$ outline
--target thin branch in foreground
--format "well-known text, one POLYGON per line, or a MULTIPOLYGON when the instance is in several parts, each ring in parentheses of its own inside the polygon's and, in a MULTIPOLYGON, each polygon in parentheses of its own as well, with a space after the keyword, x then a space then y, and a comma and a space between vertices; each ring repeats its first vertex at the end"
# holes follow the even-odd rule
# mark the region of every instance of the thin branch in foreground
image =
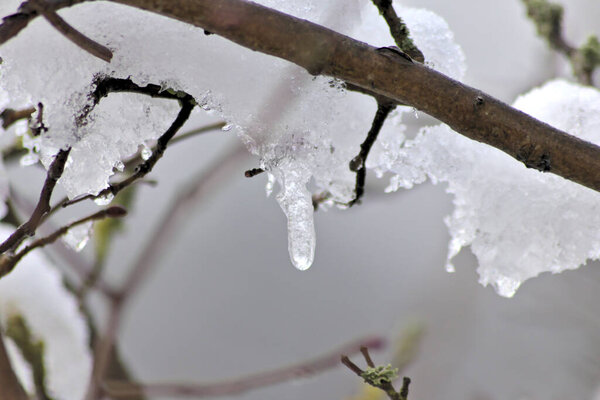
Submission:
POLYGON ((366 346, 373 348, 381 348, 384 344, 384 339, 377 337, 371 337, 351 343, 317 358, 294 365, 260 373, 257 373, 244 377, 221 382, 208 384, 151 384, 145 385, 137 383, 110 381, 104 385, 107 394, 113 398, 124 399, 140 395, 174 397, 182 397, 186 396, 201 397, 231 396, 240 394, 251 390, 311 376, 332 368, 338 365, 340 354, 345 353, 349 354, 356 353, 366 346))
POLYGON ((361 348, 361 352, 369 368, 365 370, 363 370, 355 364, 345 355, 341 355, 341 362, 349 369, 364 380, 368 384, 385 392, 390 399, 391 400, 407 400, 410 382, 410 378, 404 377, 401 389, 399 392, 395 389, 392 382, 396 379, 398 371, 397 369, 392 369, 390 365, 386 366, 375 366, 371 358, 367 347, 365 346, 361 348))
POLYGON ((23 224, 0 245, 0 255, 10 250, 14 250, 26 237, 33 235, 45 216, 50 210, 50 200, 57 181, 62 175, 70 150, 70 148, 66 150, 60 150, 55 157, 48 170, 46 179, 42 189, 38 203, 29 220, 23 224))
POLYGON ((100 220, 106 218, 119 218, 124 217, 127 213, 125 209, 119 206, 113 206, 73 222, 60 228, 48 236, 38 239, 32 242, 15 254, 5 253, 0 258, 0 278, 1 278, 11 272, 19 261, 26 255, 33 250, 43 247, 54 242, 60 237, 68 232, 72 228, 90 221, 100 220))
POLYGON ((355 197, 349 202, 349 206, 352 206, 360 202, 362 195, 363 197, 366 178, 366 160, 371 149, 389 113, 395 108, 395 104, 389 103, 383 103, 379 102, 377 110, 370 129, 365 140, 361 145, 361 149, 358 155, 352 159, 349 165, 350 170, 356 172, 355 193, 355 197))
POLYGON ((410 37, 410 34, 407 26, 396 13, 393 7, 391 0, 372 0, 373 4, 378 8, 380 14, 383 16, 398 47, 416 61, 423 63, 425 60, 423 54, 414 43, 410 37))

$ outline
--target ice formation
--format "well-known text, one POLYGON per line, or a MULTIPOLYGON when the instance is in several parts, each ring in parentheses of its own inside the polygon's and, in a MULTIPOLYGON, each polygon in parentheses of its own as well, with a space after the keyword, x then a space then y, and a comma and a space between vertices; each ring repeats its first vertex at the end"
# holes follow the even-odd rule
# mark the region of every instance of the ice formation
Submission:
MULTIPOLYGON (((357 153, 377 107, 371 98, 346 91, 341 83, 324 77, 311 78, 305 71, 284 61, 245 49, 215 35, 205 36, 201 29, 113 3, 86 3, 60 12, 80 30, 114 50, 114 60, 108 65, 77 49, 40 19, 31 24, 23 33, 0 48, 4 62, 0 65, 0 90, 9 93, 11 107, 44 103, 44 122, 50 131, 30 143, 46 166, 60 147, 73 146, 61 183, 70 196, 100 192, 126 156, 146 147, 165 130, 177 113, 177 103, 130 94, 112 94, 98 105, 82 128, 74 120, 88 100, 94 77, 101 74, 122 78, 129 77, 140 85, 153 83, 192 94, 204 110, 215 112, 228 122, 227 129, 238 134, 268 173, 268 193, 278 184, 277 200, 288 218, 289 249, 292 262, 298 269, 308 269, 314 257, 315 233, 310 192, 328 192, 329 204, 345 204, 352 198, 355 178, 347 164, 357 153)), ((425 127, 416 138, 405 143, 403 117, 408 108, 398 108, 383 129, 366 163, 379 174, 394 173, 388 191, 406 188, 425 181, 446 182, 457 206, 447 222, 452 238, 449 248, 449 262, 467 244, 479 259, 480 282, 493 284, 499 293, 510 297, 524 280, 543 272, 574 268, 599 254, 594 224, 593 200, 596 194, 556 177, 528 170, 501 152, 463 138, 442 125, 425 127)), ((387 27, 374 6, 353 0, 292 2, 280 0, 263 0, 259 3, 321 24, 378 47, 394 44, 387 27)), ((514 105, 556 126, 591 139, 595 92, 562 82, 554 82, 519 99, 514 105)), ((423 51, 428 65, 460 81, 466 70, 465 57, 444 20, 428 10, 405 8, 395 1, 394 6, 405 20, 418 47, 423 51)), ((3 2, 1 11, 16 10, 19 0, 3 2)))
MULTIPOLYGON (((79 400, 84 397, 92 366, 87 325, 79 312, 76 300, 64 287, 61 275, 42 254, 34 251, 22 260, 15 270, 0 280, 0 322, 5 328, 7 320, 12 316, 19 315, 24 318, 33 335, 44 342, 44 358, 47 377, 47 388, 52 398, 79 400)), ((17 347, 7 339, 8 347, 18 375, 27 387, 31 387, 30 376, 27 365, 19 356, 17 347)), ((12 226, 0 225, 0 237, 3 241, 14 230, 12 226)))

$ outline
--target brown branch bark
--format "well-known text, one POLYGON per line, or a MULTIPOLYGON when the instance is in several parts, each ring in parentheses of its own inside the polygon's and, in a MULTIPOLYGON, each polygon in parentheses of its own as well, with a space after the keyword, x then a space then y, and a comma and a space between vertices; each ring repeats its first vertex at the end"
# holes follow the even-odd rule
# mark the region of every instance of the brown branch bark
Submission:
POLYGON ((494 146, 522 162, 528 167, 556 174, 600 192, 600 147, 576 138, 535 119, 480 91, 458 82, 419 63, 413 63, 401 57, 393 57, 368 45, 320 26, 244 0, 111 0, 115 2, 154 12, 197 26, 254 50, 285 59, 304 68, 311 74, 331 76, 386 97, 392 101, 413 106, 447 124, 456 131, 472 139, 494 146))
POLYGON ((108 381, 105 386, 107 394, 115 399, 129 399, 138 395, 179 397, 211 397, 239 395, 251 390, 311 376, 335 367, 339 365, 340 354, 345 353, 351 354, 357 352, 365 346, 376 349, 382 347, 384 343, 383 339, 376 337, 371 337, 354 342, 316 358, 294 365, 254 374, 248 376, 221 382, 205 384, 149 384, 145 385, 131 382, 108 381))

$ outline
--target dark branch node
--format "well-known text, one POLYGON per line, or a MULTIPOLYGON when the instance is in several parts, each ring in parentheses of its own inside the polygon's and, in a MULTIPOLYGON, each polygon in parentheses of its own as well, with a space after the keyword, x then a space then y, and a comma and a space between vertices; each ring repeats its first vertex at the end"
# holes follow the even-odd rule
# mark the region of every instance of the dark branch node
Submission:
POLYGON ((264 172, 265 172, 264 169, 260 168, 252 168, 254 169, 246 170, 244 174, 246 178, 251 178, 255 176, 264 172))

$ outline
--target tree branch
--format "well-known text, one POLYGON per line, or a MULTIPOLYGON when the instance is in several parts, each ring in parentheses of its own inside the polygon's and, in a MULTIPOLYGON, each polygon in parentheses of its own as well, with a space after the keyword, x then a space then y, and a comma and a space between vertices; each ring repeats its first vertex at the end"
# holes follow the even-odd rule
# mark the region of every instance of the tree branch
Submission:
POLYGON ((145 385, 129 382, 107 382, 105 388, 108 395, 116 399, 126 399, 143 394, 149 396, 188 397, 209 397, 238 395, 253 389, 260 388, 314 375, 338 365, 340 354, 345 353, 351 354, 357 352, 366 346, 373 348, 381 348, 384 341, 380 338, 374 337, 353 342, 320 357, 294 365, 260 373, 256 373, 249 376, 211 384, 153 384, 145 385))
POLYGON ((423 54, 414 43, 410 37, 409 31, 406 25, 396 13, 392 5, 392 0, 372 0, 375 6, 376 6, 388 25, 390 32, 398 47, 412 58, 422 63, 425 61, 423 54))
POLYGON ((47 236, 34 241, 15 254, 6 253, 0 256, 0 278, 1 278, 11 272, 19 261, 26 255, 33 250, 37 248, 43 247, 54 242, 60 237, 68 232, 72 228, 90 221, 99 220, 105 218, 120 218, 126 216, 126 211, 124 208, 117 206, 113 206, 95 213, 64 226, 47 236))
POLYGON ((411 380, 407 377, 403 378, 401 390, 397 391, 394 387, 392 382, 396 379, 398 370, 391 367, 391 365, 383 366, 375 366, 372 360, 367 347, 363 345, 361 352, 369 368, 367 370, 363 370, 354 363, 345 355, 341 355, 341 362, 349 369, 364 380, 368 384, 385 392, 388 397, 392 400, 407 400, 409 387, 411 380))
POLYGON ((480 91, 458 82, 423 65, 379 51, 375 48, 320 26, 244 0, 111 0, 117 3, 128 5, 157 13, 197 26, 254 50, 285 59, 304 68, 312 75, 328 75, 381 95, 393 102, 407 104, 430 115, 447 124, 456 131, 474 140, 494 146, 522 162, 528 167, 556 174, 600 192, 600 147, 576 138, 535 119, 480 91))
POLYGON ((4 253, 8 250, 13 250, 28 236, 32 236, 39 225, 50 210, 50 199, 57 181, 61 176, 71 148, 64 150, 60 150, 51 164, 48 170, 46 179, 40 195, 38 203, 29 220, 22 225, 0 245, 0 254, 4 253))

